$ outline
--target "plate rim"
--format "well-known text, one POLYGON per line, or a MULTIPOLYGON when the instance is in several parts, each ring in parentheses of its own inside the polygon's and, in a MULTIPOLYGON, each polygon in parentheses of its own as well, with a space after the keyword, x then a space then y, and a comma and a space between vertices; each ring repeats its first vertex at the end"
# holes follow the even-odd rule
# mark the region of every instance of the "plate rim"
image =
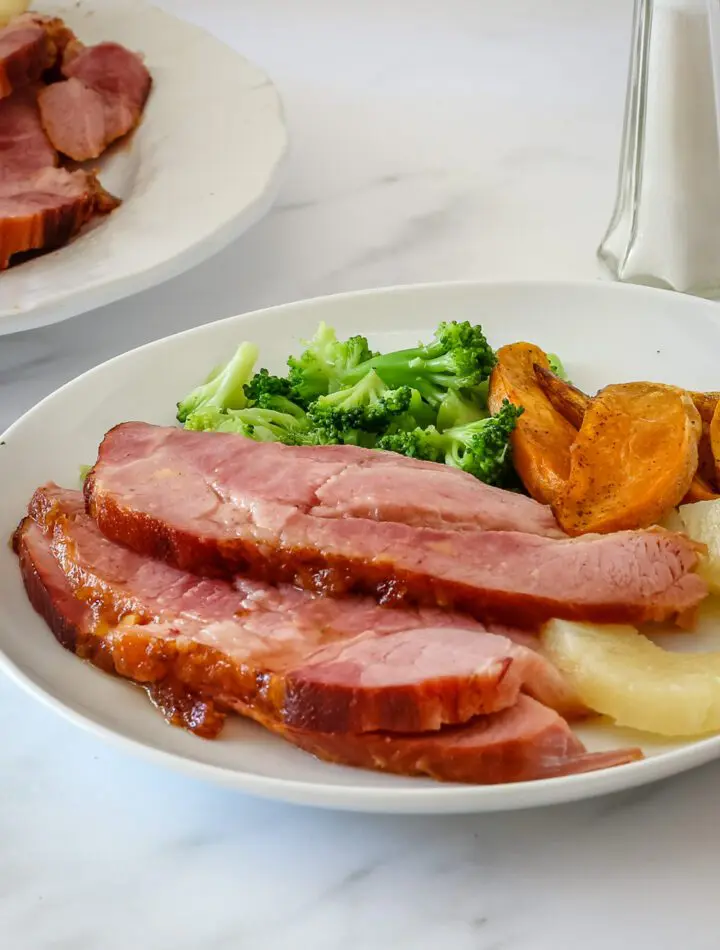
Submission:
MULTIPOLYGON (((139 10, 151 11, 195 34, 223 47, 257 75, 272 107, 270 121, 274 122, 282 141, 272 163, 268 167, 263 184, 256 192, 252 200, 226 218, 208 234, 174 254, 144 268, 110 278, 101 284, 69 291, 60 297, 25 307, 0 306, 0 336, 20 333, 59 323, 128 298, 166 282, 210 259, 258 223, 273 206, 277 198, 288 162, 291 144, 284 103, 278 88, 269 75, 263 68, 208 29, 173 13, 147 0, 133 0, 133 6, 139 10)), ((71 5, 71 0, 57 0, 51 5, 59 11, 71 5)), ((62 253, 65 248, 59 248, 51 253, 62 253)), ((77 7, 89 5, 81 0, 77 7)))
MULTIPOLYGON (((191 759, 120 733, 69 707, 16 666, 0 647, 0 669, 25 692, 79 728, 136 757, 193 777, 260 797, 317 808, 368 813, 405 814, 461 814, 519 810, 588 799, 649 784, 706 764, 720 756, 720 735, 705 737, 634 763, 590 773, 495 786, 443 784, 413 788, 388 786, 372 788, 284 778, 228 769, 223 766, 191 759)), ((507 288, 591 292, 658 299, 669 294, 683 300, 682 306, 707 313, 718 307, 711 301, 656 288, 597 280, 506 280, 478 279, 412 283, 361 289, 300 299, 226 317, 153 340, 105 360, 54 390, 16 419, 0 436, 0 442, 11 439, 14 431, 61 393, 140 351, 150 351, 178 338, 189 339, 231 322, 241 325, 244 321, 342 300, 453 289, 486 292, 507 288)))

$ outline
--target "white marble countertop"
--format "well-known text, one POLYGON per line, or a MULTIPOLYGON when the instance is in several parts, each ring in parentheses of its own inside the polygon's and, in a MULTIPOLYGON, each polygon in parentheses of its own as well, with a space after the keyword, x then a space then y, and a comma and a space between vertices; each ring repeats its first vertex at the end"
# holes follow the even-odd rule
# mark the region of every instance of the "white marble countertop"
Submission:
MULTIPOLYGON (((367 950, 434 950, 442 943, 457 950, 625 950, 717 949, 718 788, 720 764, 632 794, 584 804, 505 816, 399 819, 318 812, 258 801, 169 774, 109 749, 63 722, 2 679, 0 690, 0 943, 3 950, 256 950, 367 950)), ((283 92, 293 139, 291 165, 276 208, 258 227, 210 262, 153 291, 54 327, 0 339, 0 429, 52 389, 98 362, 137 344, 212 319, 295 298, 373 285, 464 277, 599 277, 594 252, 613 200, 631 13, 631 0, 443 0, 210 0, 163 0, 166 8, 206 25, 267 69, 283 92)))

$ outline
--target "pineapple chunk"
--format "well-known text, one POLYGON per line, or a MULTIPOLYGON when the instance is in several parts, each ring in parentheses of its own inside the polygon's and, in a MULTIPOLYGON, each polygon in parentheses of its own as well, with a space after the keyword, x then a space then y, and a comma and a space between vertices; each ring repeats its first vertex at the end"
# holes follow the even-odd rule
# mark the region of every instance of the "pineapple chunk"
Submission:
POLYGON ((27 11, 30 5, 29 0, 0 0, 0 27, 3 27, 15 17, 27 11))
POLYGON ((701 557, 699 572, 707 582, 712 592, 720 594, 720 501, 702 501, 681 506, 678 511, 685 532, 690 538, 707 546, 707 554, 701 557))
POLYGON ((699 654, 675 653, 664 650, 630 626, 600 626, 553 619, 542 631, 542 641, 546 654, 563 671, 582 699, 591 709, 615 720, 616 724, 666 736, 698 736, 720 730, 720 652, 699 654))

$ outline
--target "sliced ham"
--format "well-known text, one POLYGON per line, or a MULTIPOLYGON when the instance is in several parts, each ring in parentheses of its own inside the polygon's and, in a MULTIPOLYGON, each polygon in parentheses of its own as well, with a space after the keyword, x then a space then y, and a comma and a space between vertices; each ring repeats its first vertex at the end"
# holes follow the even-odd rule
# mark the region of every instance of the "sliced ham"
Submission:
MULTIPOLYGON (((297 746, 329 761, 412 775, 428 775, 444 781, 486 783, 526 781, 627 763, 642 757, 638 749, 590 755, 559 716, 528 697, 518 696, 515 703, 501 711, 474 719, 465 726, 412 735, 324 733, 289 725, 273 711, 273 703, 250 702, 236 691, 228 662, 209 649, 204 653, 188 648, 182 637, 160 621, 140 625, 131 615, 110 624, 106 619, 108 601, 95 589, 72 587, 80 582, 61 560, 69 555, 71 544, 56 539, 80 515, 74 499, 57 492, 35 502, 34 513, 41 523, 27 517, 16 533, 14 541, 29 598, 63 645, 103 667, 141 683, 169 719, 207 737, 217 735, 227 708, 252 717, 297 746), (210 678, 201 676, 196 689, 193 670, 199 665, 216 671, 210 678)), ((114 554, 113 576, 129 574, 121 553, 114 554)), ((146 576, 145 581, 164 601, 169 591, 146 576)), ((190 594, 190 604, 216 603, 206 590, 200 602, 190 594)), ((266 679, 257 685, 270 692, 274 684, 266 679)), ((104 590, 108 595, 117 580, 104 590)), ((184 598, 176 586, 174 595, 184 598)))
MULTIPOLYGON (((403 473, 413 460, 343 445, 308 449, 256 442, 232 434, 195 432, 128 422, 111 430, 103 440, 96 465, 84 485, 89 510, 108 539, 197 574, 227 576, 237 573, 275 582, 289 582, 334 595, 363 591, 389 603, 411 602, 457 608, 483 619, 532 627, 552 617, 599 622, 637 623, 687 617, 707 595, 707 584, 695 573, 699 559, 695 545, 683 536, 652 529, 568 540, 525 533, 519 518, 515 530, 453 530, 418 526, 416 513, 406 525, 393 512, 391 521, 355 516, 328 517, 328 504, 320 499, 362 459, 365 469, 398 465, 403 473)), ((396 501, 396 508, 415 505, 403 488, 396 501)))
POLYGON ((172 676, 194 690, 217 694, 233 682, 232 694, 245 704, 288 725, 327 731, 406 731, 435 729, 513 704, 522 688, 570 716, 585 711, 556 669, 536 652, 464 616, 434 610, 388 609, 362 597, 332 601, 304 591, 238 579, 233 583, 196 577, 108 542, 83 510, 81 494, 49 485, 36 491, 29 509, 34 521, 49 536, 52 553, 69 582, 92 606, 99 629, 120 627, 123 635, 113 634, 113 650, 121 650, 123 674, 136 679, 130 658, 138 648, 142 665, 153 652, 176 657, 178 669, 172 676), (189 654, 196 658, 191 666, 182 667, 189 654))
POLYGON ((518 530, 547 537, 564 537, 550 509, 525 496, 486 485, 470 475, 450 467, 377 452, 368 455, 367 450, 359 449, 360 455, 354 465, 341 456, 343 467, 315 490, 313 514, 317 517, 334 518, 357 518, 422 527, 458 530, 518 530), (374 461, 379 454, 381 463, 374 461))
POLYGON ((77 161, 95 159, 114 141, 126 134, 138 123, 150 90, 151 78, 140 57, 116 43, 102 43, 79 51, 74 48, 71 56, 66 56, 63 70, 66 80, 49 85, 41 90, 38 97, 43 125, 53 146, 61 153, 77 161))
POLYGON ((54 65, 57 55, 57 49, 44 25, 31 17, 23 16, 12 22, 0 31, 0 98, 11 95, 15 90, 38 82, 45 71, 54 65))
MULTIPOLYGON (((10 266, 15 255, 51 250, 66 244, 96 214, 107 214, 120 203, 102 188, 94 174, 80 170, 74 171, 57 167, 58 155, 43 129, 37 99, 38 86, 29 84, 40 76, 28 73, 21 81, 14 72, 16 91, 0 99, 0 271, 10 266)), ((78 45, 71 31, 58 19, 29 14, 19 18, 4 31, 0 31, 0 62, 9 67, 7 58, 2 58, 1 45, 28 34, 44 36, 48 52, 36 69, 46 70, 60 57, 78 45)), ((0 70, 0 94, 3 88, 0 70)))
POLYGON ((530 781, 588 772, 626 764, 643 758, 638 748, 589 753, 558 714, 527 696, 521 696, 515 706, 497 713, 479 718, 466 726, 446 729, 436 734, 397 736, 378 733, 367 736, 342 735, 292 731, 285 736, 296 745, 326 761, 409 776, 425 776, 441 781, 490 785, 530 781))
POLYGON ((0 271, 10 266, 13 255, 31 251, 48 251, 66 244, 97 213, 108 213, 119 203, 101 187, 95 176, 79 169, 73 173, 66 169, 49 167, 19 180, 0 182, 0 271))
POLYGON ((27 179, 43 169, 55 167, 58 162, 58 156, 44 132, 41 122, 34 89, 24 89, 0 100, 0 189, 6 182, 27 179))

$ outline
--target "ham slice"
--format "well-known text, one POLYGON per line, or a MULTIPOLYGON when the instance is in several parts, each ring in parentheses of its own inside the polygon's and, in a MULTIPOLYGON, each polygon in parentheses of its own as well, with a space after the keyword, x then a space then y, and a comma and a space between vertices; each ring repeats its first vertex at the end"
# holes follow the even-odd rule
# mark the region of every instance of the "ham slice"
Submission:
POLYGON ((94 175, 78 170, 72 173, 66 169, 49 167, 23 179, 0 182, 0 271, 10 266, 13 255, 31 251, 48 251, 66 244, 97 213, 108 213, 119 203, 104 190, 94 175))
POLYGON ((11 95, 15 90, 38 82, 45 71, 53 66, 57 56, 57 49, 44 26, 30 17, 24 16, 12 22, 0 31, 0 98, 11 95))
POLYGON ((41 90, 38 97, 43 125, 53 146, 61 153, 77 161, 95 159, 114 141, 128 133, 138 123, 150 90, 151 78, 140 57, 116 43, 102 43, 79 51, 74 48, 71 56, 66 56, 63 70, 66 80, 49 85, 41 90))
POLYGON ((509 706, 523 689, 570 716, 586 712, 555 668, 538 653, 510 639, 513 631, 490 629, 464 616, 435 610, 387 609, 365 598, 327 599, 293 588, 237 579, 233 583, 196 577, 107 542, 84 511, 81 494, 49 485, 37 490, 28 509, 36 523, 50 538, 51 550, 71 586, 93 606, 96 627, 102 630, 122 626, 113 636, 115 646, 122 645, 124 674, 134 678, 130 651, 142 646, 141 663, 155 651, 180 657, 174 678, 197 691, 232 694, 245 704, 288 725, 324 731, 406 731, 435 729, 509 706), (186 671, 181 663, 190 654, 196 659, 186 671))
POLYGON ((401 736, 377 733, 367 736, 328 734, 294 731, 286 732, 286 737, 294 744, 326 761, 409 776, 425 776, 441 781, 490 785, 530 781, 588 772, 630 763, 644 757, 638 748, 589 753, 559 715, 528 696, 521 696, 515 705, 506 710, 476 719, 466 726, 445 729, 439 733, 401 736))
POLYGON ((61 19, 29 12, 17 18, 0 31, 0 271, 9 267, 15 255, 55 249, 67 243, 94 215, 109 213, 121 203, 102 188, 94 173, 57 168, 59 146, 67 156, 80 160, 99 156, 106 146, 138 123, 150 86, 150 75, 138 56, 111 42, 86 49, 61 19))
MULTIPOLYGON (((143 579, 124 558, 134 556, 120 549, 107 553, 106 585, 102 590, 99 581, 89 590, 84 584, 89 572, 67 570, 73 544, 98 552, 82 531, 74 535, 70 526, 83 523, 73 494, 50 489, 42 491, 32 506, 36 520, 27 517, 16 533, 14 541, 28 595, 35 608, 42 614, 61 643, 104 668, 142 683, 169 719, 207 737, 218 734, 226 708, 250 716, 299 747, 329 761, 411 775, 428 775, 444 781, 486 783, 526 781, 627 763, 642 757, 638 749, 589 754, 561 717, 529 697, 517 696, 514 704, 492 714, 473 718, 467 725, 408 735, 384 733, 321 732, 290 725, 280 716, 268 695, 250 700, 235 690, 230 665, 209 648, 205 653, 186 648, 181 633, 159 619, 142 625, 132 614, 109 622, 117 606, 111 592, 117 586, 121 603, 133 590, 135 607, 142 607, 136 590, 154 591, 154 606, 185 603, 186 617, 193 618, 199 605, 209 605, 212 613, 229 594, 227 588, 215 599, 207 588, 198 600, 187 577, 165 587, 169 575, 154 576, 149 561, 143 579), (196 680, 198 667, 215 672, 196 680)), ((272 694, 274 685, 271 678, 258 677, 257 693, 272 694)), ((304 605, 309 595, 296 591, 304 605)), ((176 622, 181 630, 183 617, 176 615, 176 622)), ((490 634, 478 633, 479 642, 490 634)), ((450 626, 451 636, 461 631, 450 626)), ((207 585, 221 582, 195 581, 207 585)), ((413 669, 404 662, 400 669, 413 669)))
MULTIPOLYGON (((396 466, 401 478, 414 460, 349 446, 302 448, 257 442, 226 433, 200 433, 127 422, 106 434, 96 464, 85 483, 87 506, 107 538, 191 572, 215 576, 240 573, 275 582, 289 582, 335 595, 361 591, 389 603, 420 603, 463 610, 481 619, 533 627, 553 617, 585 621, 631 623, 686 617, 707 596, 707 584, 695 573, 699 561, 695 544, 683 536, 655 530, 631 531, 605 536, 559 539, 524 532, 519 517, 514 530, 447 529, 417 526, 417 503, 403 486, 394 504, 399 512, 405 503, 413 513, 406 524, 395 511, 389 520, 354 516, 339 509, 334 517, 324 496, 360 463, 368 476, 374 468, 388 474, 396 466)), ((419 467, 417 481, 421 484, 425 468, 419 467)))
POLYGON ((57 153, 48 140, 42 127, 34 89, 24 89, 0 100, 0 187, 11 181, 26 179, 43 170, 57 165, 58 159, 57 153))

